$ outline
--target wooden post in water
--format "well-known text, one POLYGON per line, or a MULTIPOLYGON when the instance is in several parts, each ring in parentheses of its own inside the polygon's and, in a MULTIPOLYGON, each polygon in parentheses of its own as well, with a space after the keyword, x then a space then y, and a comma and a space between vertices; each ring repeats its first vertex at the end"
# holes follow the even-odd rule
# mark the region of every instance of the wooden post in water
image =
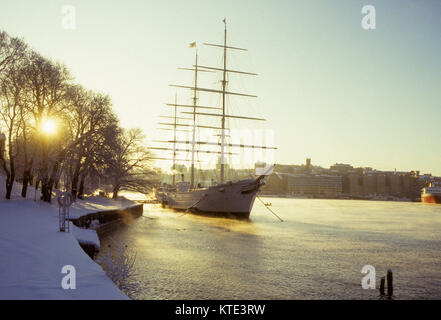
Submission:
POLYGON ((385 295, 385 277, 381 277, 380 284, 380 293, 381 295, 385 295))
POLYGON ((393 274, 391 269, 388 269, 387 274, 387 294, 390 298, 393 294, 393 274))

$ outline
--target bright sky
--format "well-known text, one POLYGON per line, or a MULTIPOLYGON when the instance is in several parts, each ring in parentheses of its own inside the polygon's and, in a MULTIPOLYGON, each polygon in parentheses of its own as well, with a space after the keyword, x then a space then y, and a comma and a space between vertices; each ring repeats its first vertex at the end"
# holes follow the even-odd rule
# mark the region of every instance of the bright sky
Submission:
MULTIPOLYGON (((164 102, 172 102, 176 89, 167 86, 172 83, 192 85, 192 74, 175 68, 192 66, 195 50, 187 48, 190 42, 197 41, 201 64, 219 66, 221 50, 200 45, 204 42, 221 43, 223 35, 223 18, 227 17, 229 45, 248 48, 248 53, 236 52, 228 56, 234 68, 259 73, 258 77, 230 77, 231 90, 259 95, 256 101, 246 98, 231 98, 236 114, 267 118, 264 129, 274 132, 274 144, 279 148, 274 159, 278 163, 303 163, 306 157, 312 158, 312 163, 327 167, 337 162, 386 170, 416 170, 441 175, 440 121, 441 117, 441 2, 436 0, 416 1, 407 0, 383 1, 364 0, 320 1, 228 1, 169 1, 70 1, 42 0, 36 1, 2 0, 0 11, 0 27, 11 35, 22 37, 32 47, 44 55, 66 64, 78 82, 88 88, 110 94, 124 127, 141 127, 150 139, 158 138, 157 124, 159 115, 168 114, 164 102), (376 30, 361 29, 361 9, 366 3, 376 7, 376 30), (62 5, 73 5, 76 10, 76 30, 62 29, 62 5)), ((204 86, 215 87, 212 75, 200 75, 204 86)), ((189 102, 190 92, 178 90, 180 102, 189 102)), ((233 123, 244 128, 255 125, 243 119, 233 123)), ((201 95, 201 103, 218 103, 219 99, 210 100, 201 95)))

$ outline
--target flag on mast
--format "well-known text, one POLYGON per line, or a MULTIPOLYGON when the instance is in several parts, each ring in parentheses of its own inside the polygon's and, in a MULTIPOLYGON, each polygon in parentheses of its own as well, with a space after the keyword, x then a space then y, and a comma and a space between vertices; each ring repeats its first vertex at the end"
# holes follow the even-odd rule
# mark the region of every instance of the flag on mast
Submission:
POLYGON ((191 48, 196 47, 196 42, 193 42, 189 44, 190 49, 191 48))

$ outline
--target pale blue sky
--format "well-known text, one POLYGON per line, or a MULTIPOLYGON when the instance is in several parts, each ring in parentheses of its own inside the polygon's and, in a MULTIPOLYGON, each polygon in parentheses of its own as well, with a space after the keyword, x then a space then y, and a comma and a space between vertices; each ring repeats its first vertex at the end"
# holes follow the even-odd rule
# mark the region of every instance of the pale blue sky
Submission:
MULTIPOLYGON (((187 47, 191 41, 221 43, 223 31, 222 19, 227 16, 230 45, 249 48, 247 53, 232 53, 230 57, 233 67, 260 74, 248 82, 246 78, 230 79, 232 88, 259 95, 257 102, 231 99, 240 114, 254 114, 268 119, 265 128, 274 130, 277 163, 303 163, 306 157, 311 157, 313 163, 327 167, 336 161, 388 170, 417 170, 441 175, 440 121, 441 115, 441 1, 390 1, 293 1, 67 1, 32 1, 2 0, 0 11, 0 27, 11 35, 21 37, 36 50, 67 65, 78 82, 89 88, 110 94, 123 125, 127 127, 141 127, 149 137, 157 137, 156 124, 159 115, 167 112, 162 103, 172 100, 175 91, 167 85, 171 83, 191 84, 191 76, 175 69, 193 64, 193 51, 187 47), (367 4, 375 5, 377 29, 368 31, 361 29, 361 7, 367 4), (76 30, 61 29, 61 7, 66 4, 75 5, 77 24, 76 30)), ((200 46, 201 62, 212 65, 219 62, 220 52, 215 49, 200 46)), ((179 91, 187 100, 189 93, 179 91)), ((213 86, 212 79, 203 85, 213 86)), ((249 126, 248 122, 239 122, 243 126, 249 126)))

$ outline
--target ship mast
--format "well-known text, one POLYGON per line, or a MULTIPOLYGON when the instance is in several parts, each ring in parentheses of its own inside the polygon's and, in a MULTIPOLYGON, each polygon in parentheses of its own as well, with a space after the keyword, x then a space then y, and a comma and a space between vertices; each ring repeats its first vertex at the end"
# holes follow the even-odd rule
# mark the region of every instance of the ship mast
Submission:
MULTIPOLYGON (((224 19, 224 40, 222 45, 218 44, 202 43, 207 46, 223 48, 223 68, 198 65, 198 53, 196 52, 194 68, 178 68, 184 70, 189 70, 194 71, 195 76, 193 86, 170 84, 170 86, 180 88, 193 90, 193 104, 189 105, 185 104, 165 104, 169 106, 188 108, 192 108, 192 112, 186 112, 180 111, 181 113, 192 115, 192 117, 186 120, 193 120, 193 124, 176 123, 176 119, 181 119, 175 116, 175 123, 158 123, 161 125, 173 126, 176 133, 176 127, 192 127, 192 140, 177 140, 175 135, 174 140, 154 140, 154 142, 180 144, 191 144, 191 149, 180 149, 161 147, 153 147, 150 149, 163 150, 165 151, 170 150, 192 152, 191 165, 191 183, 190 187, 194 188, 194 164, 195 160, 194 153, 208 153, 219 154, 221 159, 220 174, 220 182, 223 183, 225 179, 225 155, 234 155, 230 152, 226 152, 225 147, 236 147, 256 149, 256 148, 265 149, 278 149, 275 147, 226 143, 226 131, 230 129, 226 127, 225 120, 228 118, 265 121, 265 119, 253 117, 235 115, 226 113, 226 96, 229 95, 257 98, 257 96, 248 94, 227 91, 228 78, 227 73, 233 73, 247 75, 258 75, 255 73, 233 70, 227 68, 227 49, 234 50, 247 51, 247 49, 227 45, 227 34, 226 19, 224 19), (198 72, 222 72, 222 90, 198 87, 197 78, 198 72), (222 94, 222 106, 220 107, 197 105, 198 96, 196 91, 200 91, 208 93, 215 93, 222 94), (220 143, 214 143, 196 140, 196 128, 213 129, 221 130, 221 139, 220 143), (196 124, 196 116, 202 116, 221 117, 221 127, 202 125, 196 124), (221 151, 213 151, 196 149, 196 145, 207 145, 220 146, 221 151), (214 111, 210 113, 206 112, 200 112, 200 109, 209 109, 214 111)), ((189 45, 192 47, 196 45, 195 42, 189 45)))
MULTIPOLYGON (((175 165, 176 151, 191 151, 191 166, 190 189, 194 188, 195 173, 194 175, 195 152, 200 152, 196 150, 196 128, 207 128, 212 129, 215 127, 205 126, 198 126, 196 123, 197 109, 207 109, 216 110, 221 108, 216 107, 206 106, 201 106, 197 105, 197 92, 195 89, 192 99, 194 103, 190 105, 182 104, 178 104, 176 96, 175 97, 175 104, 168 103, 165 105, 174 107, 174 123, 158 123, 161 125, 168 125, 173 126, 174 135, 173 144, 173 169, 175 169, 175 165), (192 133, 191 150, 185 149, 176 149, 177 137, 176 138, 177 126, 183 126, 192 127, 192 133), (191 118, 185 118, 177 117, 177 107, 191 108, 193 109, 191 113, 194 116, 191 118), (187 124, 177 123, 177 119, 193 120, 193 124, 187 124)), ((202 70, 198 69, 198 54, 196 46, 196 42, 190 43, 190 47, 195 47, 195 63, 194 68, 177 68, 181 70, 185 70, 194 71, 194 88, 197 88, 198 72, 205 72, 212 73, 215 71, 207 70, 202 70)), ((168 148, 152 147, 149 149, 164 150, 169 150, 168 148)), ((173 185, 175 182, 175 176, 173 176, 173 185)), ((212 153, 205 151, 200 151, 206 153, 212 153)))
MULTIPOLYGON (((175 93, 174 115, 174 125, 173 129, 174 131, 174 141, 176 141, 176 136, 177 118, 177 93, 175 93)), ((172 185, 175 186, 175 174, 176 150, 176 142, 174 142, 173 145, 173 164, 172 168, 173 172, 173 181, 172 185)))
POLYGON ((220 175, 221 183, 225 182, 224 181, 224 163, 225 135, 225 110, 226 88, 226 47, 227 49, 226 42, 227 32, 226 25, 226 21, 225 17, 223 21, 224 23, 224 40, 223 65, 223 69, 222 92, 222 104, 221 133, 221 160, 220 175))
MULTIPOLYGON (((193 119, 192 140, 192 147, 191 168, 191 172, 190 189, 194 189, 194 166, 195 148, 195 144, 196 122, 196 118, 197 96, 197 92, 198 91, 194 90, 193 101, 193 119)), ((197 49, 196 47, 195 59, 194 80, 194 86, 196 89, 197 85, 198 62, 198 56, 197 49)), ((174 140, 176 141, 176 137, 174 140)))

